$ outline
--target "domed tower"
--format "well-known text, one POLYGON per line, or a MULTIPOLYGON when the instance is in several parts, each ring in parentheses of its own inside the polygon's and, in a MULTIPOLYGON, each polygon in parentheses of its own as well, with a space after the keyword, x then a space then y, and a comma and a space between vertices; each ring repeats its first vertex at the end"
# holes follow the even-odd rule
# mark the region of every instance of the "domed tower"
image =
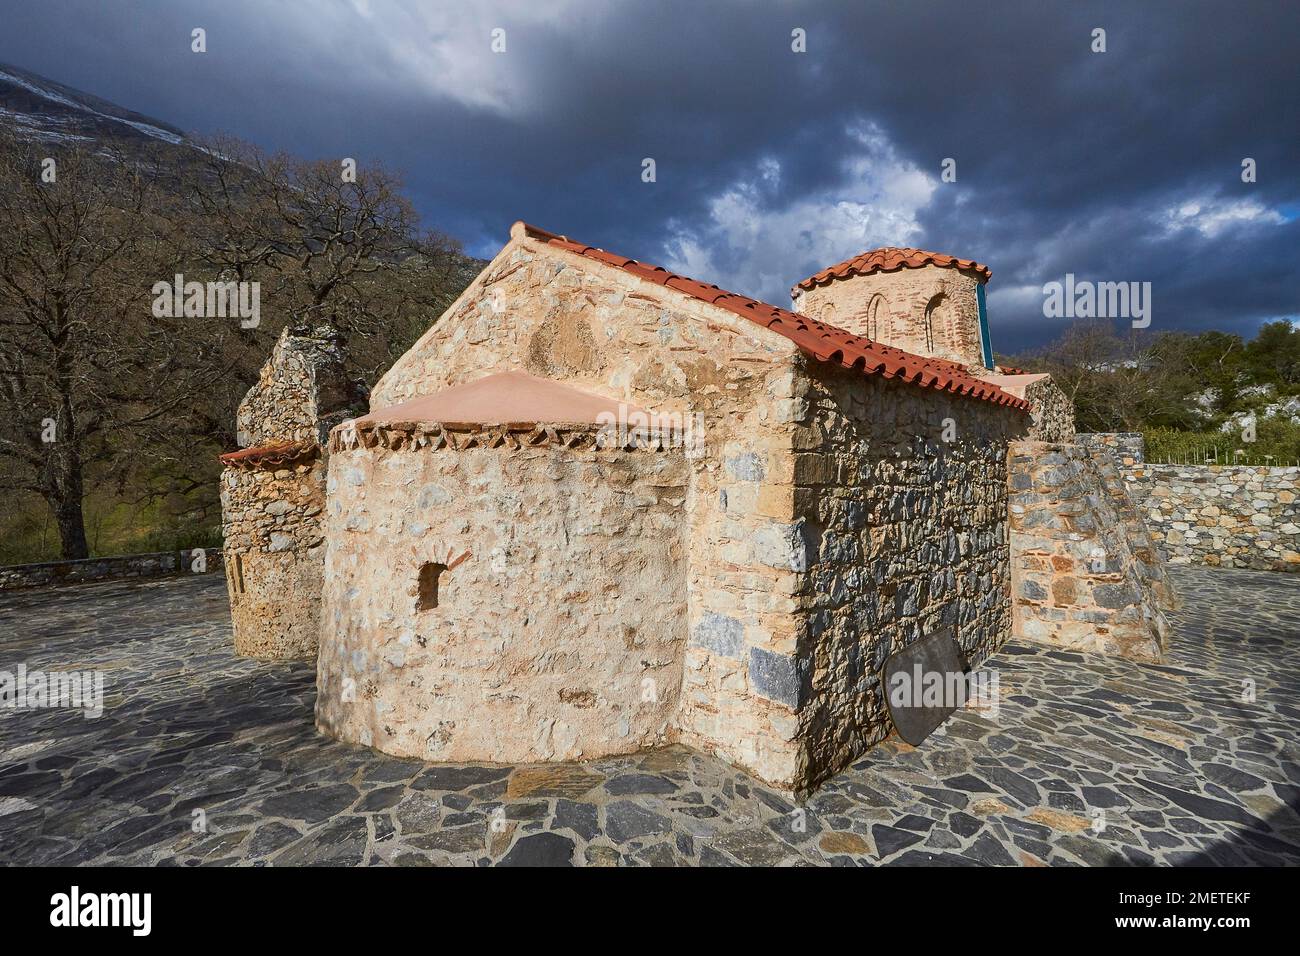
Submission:
POLYGON ((991 274, 988 267, 974 261, 912 248, 887 247, 868 251, 821 271, 797 284, 792 290, 792 310, 862 336, 916 354, 950 360, 968 367, 990 369, 994 367, 986 313, 984 287, 991 274))

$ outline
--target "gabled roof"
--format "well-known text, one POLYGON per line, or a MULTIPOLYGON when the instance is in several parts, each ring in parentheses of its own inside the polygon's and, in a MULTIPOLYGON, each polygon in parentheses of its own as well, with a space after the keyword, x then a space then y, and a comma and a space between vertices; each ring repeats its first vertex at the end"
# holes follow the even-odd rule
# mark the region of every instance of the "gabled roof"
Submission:
POLYGON ((930 265, 954 268, 975 273, 986 283, 992 275, 988 267, 975 261, 909 247, 883 247, 864 252, 823 270, 799 282, 795 288, 809 289, 827 284, 837 279, 868 275, 878 272, 892 272, 907 268, 919 268, 930 265))
POLYGON ((354 420, 358 427, 383 423, 431 423, 438 422, 488 424, 538 423, 591 424, 625 421, 626 417, 638 413, 650 415, 636 406, 575 388, 558 382, 517 371, 508 371, 493 374, 369 413, 354 420))
POLYGON ((519 222, 512 229, 512 235, 522 235, 622 271, 734 313, 785 337, 816 360, 836 364, 870 375, 894 378, 916 385, 1027 410, 1029 403, 975 377, 956 363, 919 356, 854 334, 805 316, 672 273, 664 268, 643 263, 519 222))

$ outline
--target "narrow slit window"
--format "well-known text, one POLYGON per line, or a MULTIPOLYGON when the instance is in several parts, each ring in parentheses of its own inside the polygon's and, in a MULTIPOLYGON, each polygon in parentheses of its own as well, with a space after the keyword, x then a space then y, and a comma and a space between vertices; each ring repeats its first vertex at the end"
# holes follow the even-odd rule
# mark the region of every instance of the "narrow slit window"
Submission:
POLYGON ((433 609, 438 607, 438 595, 440 575, 447 570, 447 565, 442 563, 426 562, 420 568, 418 582, 417 610, 421 611, 433 609))
MULTIPOLYGON (((940 293, 932 298, 925 309, 925 348, 928 353, 934 353, 939 336, 936 332, 936 326, 942 326, 947 319, 948 307, 946 294, 940 293)), ((944 332, 941 327, 938 332, 944 332)))

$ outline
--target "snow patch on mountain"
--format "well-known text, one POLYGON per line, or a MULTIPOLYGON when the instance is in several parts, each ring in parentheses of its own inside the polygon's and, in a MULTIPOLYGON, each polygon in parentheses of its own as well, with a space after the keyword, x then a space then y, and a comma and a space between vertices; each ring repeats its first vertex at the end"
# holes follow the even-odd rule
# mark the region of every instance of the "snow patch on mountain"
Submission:
POLYGON ((48 141, 84 141, 107 135, 138 135, 176 145, 185 145, 187 140, 181 131, 166 124, 12 66, 0 62, 0 118, 23 136, 48 141))

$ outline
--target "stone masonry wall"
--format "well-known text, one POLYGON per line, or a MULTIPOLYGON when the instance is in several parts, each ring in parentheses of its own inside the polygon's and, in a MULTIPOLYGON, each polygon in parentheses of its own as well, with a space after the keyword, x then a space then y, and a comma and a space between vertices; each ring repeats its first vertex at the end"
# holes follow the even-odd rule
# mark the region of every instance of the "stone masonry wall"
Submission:
POLYGON ((1125 469, 1125 479, 1141 513, 1170 562, 1300 573, 1300 467, 1202 466, 1135 464, 1125 469))
POLYGON ((1158 589, 1150 586, 1155 572, 1148 566, 1154 555, 1140 553, 1147 534, 1135 512, 1123 513, 1093 455, 1082 445, 1026 441, 1012 444, 1009 455, 1011 555, 1011 570, 1014 593, 1014 629, 1017 637, 1068 649, 1116 655, 1147 662, 1160 661, 1168 627, 1161 609, 1158 589))
POLYGON ((306 459, 276 468, 226 467, 221 484, 227 580, 236 653, 262 659, 311 659, 316 653, 324 549, 321 516, 324 507, 325 462, 314 453, 306 459))
POLYGON ((329 480, 323 629, 318 671, 318 725, 328 734, 398 755, 437 761, 519 762, 589 759, 665 744, 678 738, 676 722, 687 631, 685 505, 689 466, 681 452, 607 450, 559 445, 456 448, 436 440, 432 444, 341 448, 332 455, 329 480), (428 564, 437 580, 431 595, 421 570, 428 564))
POLYGON ((188 573, 207 573, 222 570, 222 555, 218 549, 191 549, 185 550, 14 565, 0 568, 0 590, 79 584, 101 581, 164 576, 188 573))
POLYGON ((920 355, 933 355, 968 365, 984 367, 977 294, 979 278, 952 268, 928 266, 840 279, 806 290, 797 289, 793 302, 794 310, 838 327, 920 355), (933 333, 934 349, 927 347, 925 316, 928 304, 941 293, 945 300, 936 313, 933 333), (875 329, 871 328, 869 318, 871 302, 879 294, 884 305, 875 329))
POLYGON ((347 376, 341 342, 326 329, 314 334, 295 334, 287 327, 278 340, 255 385, 250 388, 237 412, 238 441, 241 447, 251 447, 273 442, 298 441, 325 445, 330 428, 366 407, 364 388, 347 376))
POLYGON ((238 440, 245 450, 292 442, 301 445, 301 450, 272 456, 267 463, 254 458, 228 465, 221 478, 224 550, 236 653, 263 659, 310 659, 316 655, 323 560, 321 521, 325 489, 324 441, 333 425, 365 410, 365 388, 348 378, 340 340, 328 329, 313 331, 286 328, 237 411, 238 440))
POLYGON ((1119 464, 1126 467, 1135 464, 1142 464, 1145 459, 1145 442, 1142 433, 1079 433, 1075 440, 1093 450, 1104 450, 1113 455, 1119 464))
POLYGON ((813 366, 808 381, 809 416, 797 431, 793 489, 796 510, 809 543, 810 563, 796 599, 806 626, 800 658, 812 663, 808 673, 799 673, 801 737, 805 742, 805 784, 810 786, 836 772, 891 730, 879 674, 887 655, 950 625, 971 666, 977 666, 1011 634, 1011 611, 1006 474, 1008 441, 1028 428, 1028 415, 1011 409, 813 366), (955 440, 943 441, 946 419, 956 423, 955 440))
POLYGON ((650 409, 701 416, 703 447, 692 459, 682 524, 690 542, 686 586, 689 630, 681 704, 681 741, 741 766, 776 786, 793 786, 799 761, 796 716, 761 669, 750 673, 751 652, 790 655, 796 643, 795 597, 807 558, 791 510, 791 438, 794 420, 806 413, 806 402, 794 396, 796 348, 789 339, 668 289, 525 238, 515 238, 430 331, 376 385, 371 406, 379 408, 505 369, 519 369, 650 409))
POLYGON ((1091 459, 1092 467, 1118 518, 1125 530, 1126 539, 1134 557, 1139 580, 1151 591, 1156 604, 1164 610, 1176 609, 1180 603, 1172 581, 1168 576, 1166 560, 1157 538, 1141 513, 1138 503, 1131 493, 1131 486, 1127 479, 1127 473, 1110 447, 1095 445, 1083 445, 1091 459))
POLYGON ((1071 442, 1075 439, 1074 403, 1051 378, 1047 376, 1031 383, 1026 387, 1024 397, 1030 402, 1032 424, 1028 439, 1052 442, 1071 442))

